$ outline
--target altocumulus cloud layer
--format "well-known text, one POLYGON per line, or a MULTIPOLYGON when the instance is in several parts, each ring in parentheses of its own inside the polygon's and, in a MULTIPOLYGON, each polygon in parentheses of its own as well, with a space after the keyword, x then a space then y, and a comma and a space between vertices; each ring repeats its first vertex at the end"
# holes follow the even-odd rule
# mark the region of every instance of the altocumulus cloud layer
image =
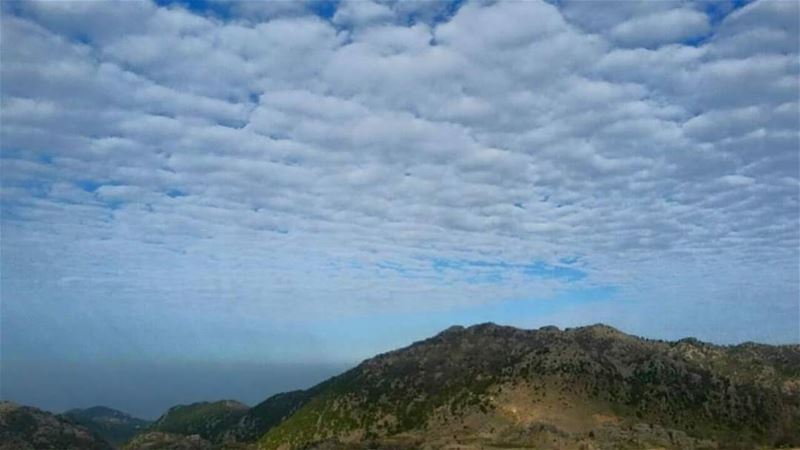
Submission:
POLYGON ((203 8, 136 2, 2 2, 2 257, 3 349, 5 358, 306 360, 359 358, 390 345, 374 336, 392 335, 391 346, 429 331, 455 321, 499 320, 522 325, 606 322, 652 337, 691 335, 722 342, 749 340, 798 342, 798 3, 793 1, 719 2, 476 2, 467 4, 359 1, 335 3, 208 2, 203 8))

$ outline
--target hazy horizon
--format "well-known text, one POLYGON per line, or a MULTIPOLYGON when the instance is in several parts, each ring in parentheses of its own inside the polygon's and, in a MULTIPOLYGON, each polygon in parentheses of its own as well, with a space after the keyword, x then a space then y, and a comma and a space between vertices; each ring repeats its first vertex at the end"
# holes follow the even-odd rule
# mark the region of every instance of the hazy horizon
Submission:
MULTIPOLYGON (((104 406, 120 410, 139 418, 154 420, 173 406, 205 401, 236 400, 252 407, 274 394, 308 388, 357 365, 360 361, 319 364, 291 364, 247 362, 181 361, 118 361, 97 363, 90 365, 68 361, 13 361, 3 360, 3 381, 8 388, 3 390, 2 399, 33 406, 57 413, 61 413, 71 409, 104 406)), ((404 343, 378 350, 363 359, 410 345, 414 341, 434 336, 435 331, 404 343)), ((642 336, 646 338, 676 340, 680 337, 642 336)), ((585 326, 592 324, 574 324, 566 328, 585 326)), ((469 327, 476 323, 455 324, 469 327)))
MULTIPOLYGON (((205 401, 236 400, 252 407, 274 394, 307 388, 354 367, 363 360, 378 354, 408 346, 414 342, 430 337, 447 328, 441 328, 403 343, 375 345, 376 351, 356 361, 328 362, 324 364, 283 364, 274 362, 238 361, 108 361, 92 363, 69 361, 3 361, 0 399, 37 407, 56 413, 62 413, 70 409, 103 406, 114 408, 140 418, 155 420, 173 406, 205 401)), ((687 336, 659 336, 642 336, 651 339, 676 340, 687 336)), ((419 328, 430 328, 436 326, 434 321, 427 321, 419 328)), ((465 322, 450 325, 471 326, 482 322, 465 322)), ((552 324, 540 324, 527 326, 534 329, 552 324)), ((576 323, 563 328, 593 325, 576 323)), ((389 341, 398 341, 396 333, 389 341)), ((381 337, 380 332, 371 337, 381 337)), ((741 342, 723 343, 733 345, 741 342)))
POLYGON ((136 2, 2 1, 0 89, 0 397, 57 410, 100 403, 150 418, 174 403, 233 397, 251 404, 283 389, 306 387, 368 357, 432 335, 452 325, 491 321, 526 328, 606 323, 631 334, 660 339, 692 337, 716 343, 800 343, 800 3, 793 1, 477 1, 399 2, 395 0, 263 2, 157 0, 136 2))
POLYGON ((54 362, 10 364, 4 371, 4 381, 8 387, 4 392, 3 399, 61 414, 70 409, 104 406, 116 409, 140 418, 155 420, 173 406, 204 401, 237 400, 252 407, 274 394, 309 387, 348 368, 343 365, 291 365, 232 363, 225 364, 181 362, 154 363, 148 362, 97 363, 93 365, 54 361, 54 362))

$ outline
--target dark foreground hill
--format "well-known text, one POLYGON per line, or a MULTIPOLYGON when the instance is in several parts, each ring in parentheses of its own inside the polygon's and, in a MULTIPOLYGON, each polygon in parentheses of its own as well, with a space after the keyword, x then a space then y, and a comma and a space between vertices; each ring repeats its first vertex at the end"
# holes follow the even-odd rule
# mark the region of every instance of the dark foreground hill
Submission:
POLYGON ((0 450, 63 450, 82 449, 93 450, 111 450, 112 446, 102 438, 87 428, 62 417, 30 407, 17 405, 10 402, 0 402, 0 450))
POLYGON ((146 420, 136 418, 126 413, 110 408, 102 406, 96 406, 84 409, 72 409, 62 414, 62 416, 76 423, 84 426, 114 445, 118 446, 128 441, 134 436, 149 428, 151 422, 146 420))
POLYGON ((125 448, 133 450, 150 449, 461 449, 740 449, 800 447, 800 345, 772 346, 748 343, 735 346, 717 346, 691 339, 669 342, 641 339, 602 325, 560 330, 552 326, 530 331, 484 323, 469 328, 455 327, 411 346, 371 358, 354 368, 310 389, 276 395, 249 409, 235 402, 202 403, 172 408, 147 431, 134 438, 125 448))

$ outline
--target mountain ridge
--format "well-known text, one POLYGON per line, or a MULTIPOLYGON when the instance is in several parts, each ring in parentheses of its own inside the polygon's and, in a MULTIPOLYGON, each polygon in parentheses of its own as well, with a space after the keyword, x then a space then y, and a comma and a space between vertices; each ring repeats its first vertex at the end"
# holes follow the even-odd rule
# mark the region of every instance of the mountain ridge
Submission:
MULTIPOLYGON (((800 446, 800 344, 771 345, 748 342, 722 346, 688 337, 674 341, 640 338, 603 324, 566 328, 547 326, 529 330, 489 322, 468 326, 452 326, 428 338, 367 358, 353 368, 309 388, 273 395, 251 408, 232 399, 173 406, 123 447, 130 450, 185 449, 405 449, 632 449, 747 449, 800 446)), ((114 415, 109 408, 87 409, 97 415, 114 415)))
POLYGON ((91 430, 113 445, 118 446, 128 441, 134 436, 146 429, 150 426, 151 421, 146 420, 134 417, 127 413, 108 407, 99 405, 86 408, 76 408, 66 411, 59 415, 91 430))
POLYGON ((224 432, 234 426, 250 410, 249 406, 235 400, 226 399, 212 402, 205 401, 192 403, 187 405, 177 405, 170 408, 152 424, 149 431, 186 435, 197 435, 206 440, 219 441, 224 432))
POLYGON ((112 445, 90 429, 59 415, 44 411, 33 407, 21 405, 7 401, 0 401, 0 450, 60 450, 71 449, 94 450, 112 450, 112 445))
MULTIPOLYGON (((403 348, 377 355, 317 387, 318 393, 286 421, 266 433, 259 442, 266 448, 296 448, 327 440, 346 442, 384 438, 410 432, 432 437, 425 429, 454 416, 476 414, 489 421, 489 409, 507 406, 493 398, 503 389, 521 390, 518 395, 527 395, 531 389, 567 396, 582 391, 575 403, 586 409, 598 408, 598 415, 632 420, 617 435, 634 428, 637 420, 696 436, 699 443, 705 438, 746 441, 745 446, 766 440, 779 445, 785 439, 796 445, 798 432, 789 429, 791 420, 798 420, 797 390, 793 390, 800 370, 800 346, 719 346, 699 341, 674 342, 639 338, 602 324, 560 330, 552 326, 529 331, 488 322, 468 327, 451 327, 436 335, 403 348), (771 370, 763 371, 733 359, 745 350, 762 351, 768 348, 770 355, 750 355, 750 362, 769 363, 771 370), (426 375, 459 360, 439 381, 426 375), (790 418, 783 417, 782 393, 789 397, 790 418), (713 418, 711 429, 699 429, 691 423, 713 418), (788 376, 786 391, 781 393, 776 384, 788 376), (389 391, 383 391, 381 378, 393 380, 389 391), (746 393, 725 393, 731 384, 746 393), (391 399, 398 389, 407 389, 398 399, 391 399), (650 395, 650 388, 662 389, 657 396, 650 395), (723 398, 727 394, 733 399, 729 406, 723 398), (533 381, 536 387, 519 387, 533 381), (459 380, 460 373, 470 373, 459 380), (320 427, 322 420, 330 425, 320 427)), ((592 430, 575 427, 564 440, 582 446, 580 433, 590 434, 592 430)), ((557 418, 546 417, 542 424, 561 432, 557 418)), ((477 426, 471 432, 486 433, 477 426)))

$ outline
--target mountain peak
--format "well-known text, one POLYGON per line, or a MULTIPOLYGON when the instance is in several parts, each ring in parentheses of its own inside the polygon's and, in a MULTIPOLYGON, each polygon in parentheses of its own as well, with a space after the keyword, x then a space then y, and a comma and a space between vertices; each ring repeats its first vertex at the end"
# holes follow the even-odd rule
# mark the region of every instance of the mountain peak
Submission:
POLYGON ((590 333, 596 335, 607 335, 628 336, 627 334, 612 326, 606 324, 600 323, 572 328, 567 328, 563 330, 554 325, 548 325, 532 330, 507 325, 503 325, 492 322, 483 322, 466 327, 461 325, 453 325, 437 334, 436 336, 456 336, 461 335, 466 332, 473 334, 493 334, 505 332, 520 333, 529 333, 538 331, 555 333, 572 331, 574 333, 590 333))
POLYGON ((132 416, 124 412, 108 407, 99 405, 86 408, 79 408, 71 409, 65 412, 64 415, 73 416, 79 416, 89 418, 132 418, 132 416))
POLYGON ((220 400, 211 402, 198 402, 187 405, 178 405, 172 407, 155 422, 151 428, 152 431, 190 435, 196 434, 205 439, 213 440, 221 437, 225 430, 229 429, 249 412, 250 408, 246 405, 236 400, 220 400))
POLYGON ((484 322, 482 323, 476 324, 469 327, 468 326, 468 330, 474 332, 492 332, 500 330, 509 329, 513 329, 513 327, 501 325, 497 324, 493 322, 484 322))
POLYGON ((627 334, 609 325, 601 323, 597 323, 591 325, 575 328, 576 331, 581 332, 586 332, 591 333, 595 335, 602 336, 628 336, 627 334))
MULTIPOLYGON (((130 450, 180 448, 336 449, 401 448, 406 449, 439 448, 660 448, 672 450, 711 448, 752 448, 800 446, 800 431, 793 425, 800 422, 800 345, 775 346, 756 344, 721 346, 689 339, 672 342, 643 339, 604 324, 562 329, 552 326, 529 330, 487 322, 466 327, 455 325, 426 340, 366 360, 361 364, 310 389, 277 394, 252 408, 232 399, 171 407, 152 427, 142 428, 126 448, 130 450)), ((0 444, 12 439, 35 439, 23 430, 8 428, 23 422, 5 419, 11 414, 35 414, 23 407, 0 402, 0 444)), ((111 443, 117 420, 104 420, 126 414, 102 406, 72 411, 100 418, 90 423, 111 443)), ((65 431, 78 425, 57 417, 65 431)), ((53 421, 42 415, 41 428, 49 428, 53 421)), ((48 438, 54 442, 61 437, 56 434, 48 438)))
POLYGON ((465 327, 455 325, 430 338, 368 360, 356 367, 313 388, 282 410, 293 412, 267 431, 258 444, 265 449, 304 448, 316 442, 388 439, 395 448, 419 448, 411 442, 391 441, 398 436, 417 436, 419 442, 437 442, 434 448, 461 447, 460 435, 489 448, 625 448, 633 440, 645 447, 676 449, 706 448, 708 442, 729 443, 747 438, 752 443, 800 442, 800 436, 787 425, 800 419, 792 382, 800 371, 800 356, 792 347, 774 355, 754 349, 747 364, 741 364, 730 348, 715 346, 708 352, 687 352, 671 343, 634 337, 604 323, 561 330, 551 326, 532 331, 489 322, 465 327))

